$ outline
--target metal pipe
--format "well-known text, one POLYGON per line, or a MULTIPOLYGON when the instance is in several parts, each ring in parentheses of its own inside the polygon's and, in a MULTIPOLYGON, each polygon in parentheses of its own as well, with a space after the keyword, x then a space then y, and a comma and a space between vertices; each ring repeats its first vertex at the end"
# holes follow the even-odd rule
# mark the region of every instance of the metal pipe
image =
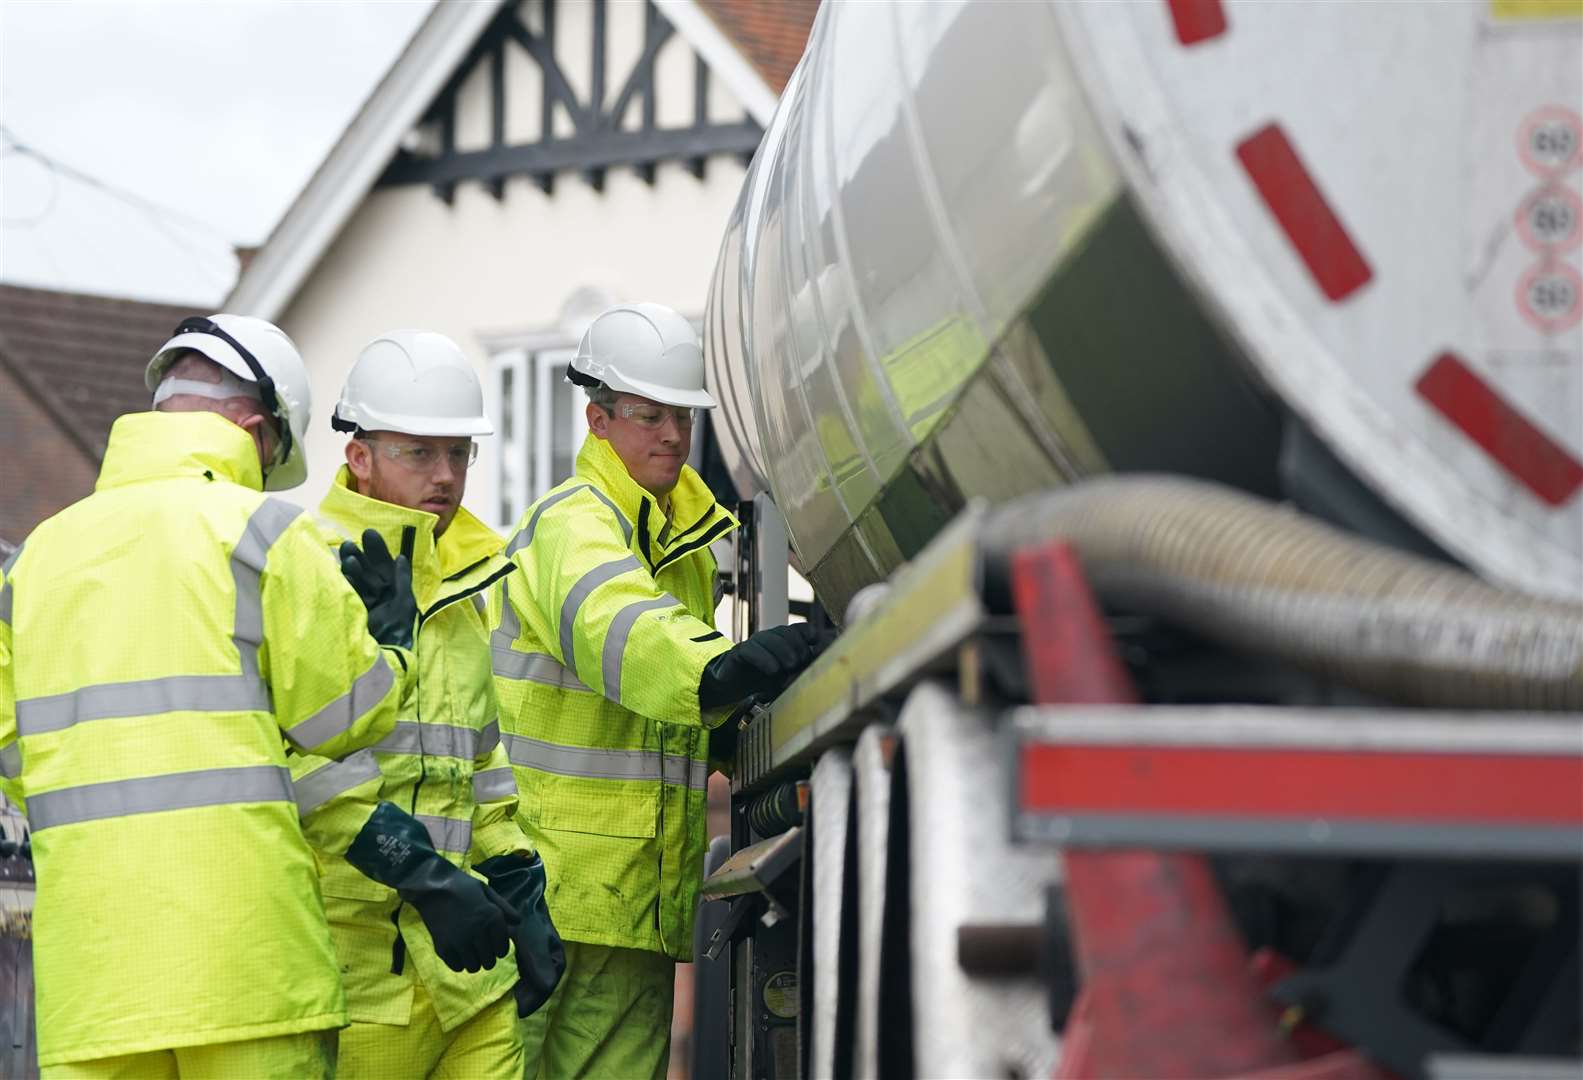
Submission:
POLYGON ((1138 475, 1094 480, 1014 502, 995 511, 985 529, 992 580, 1013 550, 1060 538, 1074 545, 1088 580, 1108 606, 1159 615, 1231 647, 1280 658, 1315 674, 1402 704, 1427 707, 1583 711, 1583 605, 1501 590, 1460 569, 1368 542, 1292 511, 1215 484, 1178 477, 1138 475))

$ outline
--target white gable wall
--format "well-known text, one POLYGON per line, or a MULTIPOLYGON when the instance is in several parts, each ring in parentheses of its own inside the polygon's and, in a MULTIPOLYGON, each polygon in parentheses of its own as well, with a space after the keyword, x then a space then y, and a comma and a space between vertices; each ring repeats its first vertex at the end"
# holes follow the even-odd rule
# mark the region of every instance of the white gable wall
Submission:
MULTIPOLYGON (((294 495, 309 505, 317 502, 343 459, 344 436, 329 429, 329 417, 344 378, 362 345, 381 331, 416 326, 444 333, 456 340, 473 360, 489 394, 487 342, 519 334, 552 338, 575 330, 558 326, 564 304, 576 291, 592 288, 618 299, 658 301, 694 317, 702 313, 718 245, 745 171, 733 158, 717 155, 700 182, 679 164, 660 165, 652 188, 629 168, 609 169, 602 194, 574 173, 560 173, 549 197, 524 176, 508 180, 504 201, 496 201, 479 181, 461 182, 450 207, 423 185, 376 189, 362 203, 278 320, 301 348, 310 369, 316 414, 308 441, 310 478, 294 495)), ((693 57, 687 43, 674 34, 660 54, 656 74, 659 126, 678 126, 691 120, 693 57)), ((507 141, 531 140, 539 134, 540 82, 536 66, 514 45, 507 53, 507 141)), ((610 3, 608 7, 605 104, 613 102, 642 44, 642 4, 610 3)), ((561 67, 582 98, 589 83, 590 5, 558 4, 557 45, 561 67)), ((462 149, 486 145, 490 128, 487 63, 464 84, 456 132, 462 149)), ((466 506, 493 523, 494 477, 487 440, 469 480, 466 506)), ((745 115, 717 78, 710 81, 710 121, 731 122, 745 115)), ((634 99, 625 127, 635 126, 641 119, 641 101, 634 99)), ((571 122, 558 107, 556 127, 569 136, 571 122)))

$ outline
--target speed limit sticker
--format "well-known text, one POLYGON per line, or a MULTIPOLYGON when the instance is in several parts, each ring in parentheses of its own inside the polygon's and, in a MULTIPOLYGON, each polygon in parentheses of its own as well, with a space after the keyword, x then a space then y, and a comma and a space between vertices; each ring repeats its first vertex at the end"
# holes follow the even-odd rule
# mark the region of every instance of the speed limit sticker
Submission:
POLYGON ((1569 264, 1561 262, 1544 262, 1531 269, 1519 280, 1516 297, 1517 305, 1523 316, 1534 327, 1547 334, 1559 333, 1577 324, 1583 314, 1583 277, 1569 264))
POLYGON ((1516 215, 1516 228, 1523 241, 1530 249, 1540 253, 1570 249, 1578 246, 1583 237, 1583 198, 1569 188, 1551 184, 1541 188, 1524 200, 1516 215))
POLYGON ((1583 120, 1577 112, 1562 106, 1550 105, 1535 110, 1524 119, 1518 131, 1518 150, 1526 167, 1535 174, 1546 178, 1562 175, 1578 164, 1583 157, 1583 120))

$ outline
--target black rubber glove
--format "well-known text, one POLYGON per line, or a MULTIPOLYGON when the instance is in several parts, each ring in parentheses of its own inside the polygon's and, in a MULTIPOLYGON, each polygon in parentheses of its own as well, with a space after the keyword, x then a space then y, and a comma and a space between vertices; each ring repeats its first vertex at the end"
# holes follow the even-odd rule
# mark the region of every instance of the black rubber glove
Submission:
POLYGON ((544 900, 545 874, 542 860, 536 855, 497 855, 474 867, 490 880, 491 886, 515 908, 521 920, 512 930, 519 976, 514 992, 519 1017, 524 1018, 532 1014, 548 1000, 563 974, 566 964, 564 946, 553 924, 544 900))
POLYGON ((734 703, 756 693, 768 698, 774 697, 820 653, 827 642, 822 634, 811 624, 800 623, 768 628, 757 633, 711 660, 704 669, 699 686, 699 700, 701 709, 710 709, 734 703))
POLYGON ((373 528, 364 531, 362 549, 350 541, 343 542, 339 550, 342 572, 367 607, 369 632, 381 644, 411 649, 413 642, 413 628, 417 615, 416 601, 412 590, 410 561, 404 556, 392 558, 382 536, 373 528))
POLYGON ((392 803, 381 801, 347 851, 347 861, 367 877, 395 889, 401 898, 417 910, 430 934, 439 958, 452 970, 472 972, 492 968, 497 959, 508 954, 512 926, 519 921, 516 911, 489 887, 448 862, 433 848, 424 825, 392 803))

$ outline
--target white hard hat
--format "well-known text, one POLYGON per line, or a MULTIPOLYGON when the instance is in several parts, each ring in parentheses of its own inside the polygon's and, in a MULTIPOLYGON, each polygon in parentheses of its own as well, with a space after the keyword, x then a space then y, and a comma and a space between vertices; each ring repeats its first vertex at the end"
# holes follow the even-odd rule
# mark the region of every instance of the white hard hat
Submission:
POLYGON ((614 390, 635 394, 664 404, 711 409, 717 404, 704 387, 704 360, 698 338, 690 323, 671 308, 650 302, 615 306, 600 314, 584 333, 567 375, 574 382, 585 386, 601 383, 614 390))
POLYGON ((185 351, 197 352, 244 381, 257 384, 261 401, 277 420, 281 450, 278 462, 265 470, 264 490, 278 491, 293 488, 304 481, 307 470, 304 441, 311 414, 311 389, 303 359, 291 339, 274 324, 254 317, 231 314, 187 318, 176 329, 174 336, 154 354, 145 371, 145 385, 155 392, 169 367, 185 351))
POLYGON ((347 378, 332 417, 332 426, 338 431, 389 431, 422 436, 469 436, 493 434, 493 427, 484 413, 482 389, 475 370, 458 345, 440 333, 418 330, 398 330, 383 334, 364 347, 347 378))

